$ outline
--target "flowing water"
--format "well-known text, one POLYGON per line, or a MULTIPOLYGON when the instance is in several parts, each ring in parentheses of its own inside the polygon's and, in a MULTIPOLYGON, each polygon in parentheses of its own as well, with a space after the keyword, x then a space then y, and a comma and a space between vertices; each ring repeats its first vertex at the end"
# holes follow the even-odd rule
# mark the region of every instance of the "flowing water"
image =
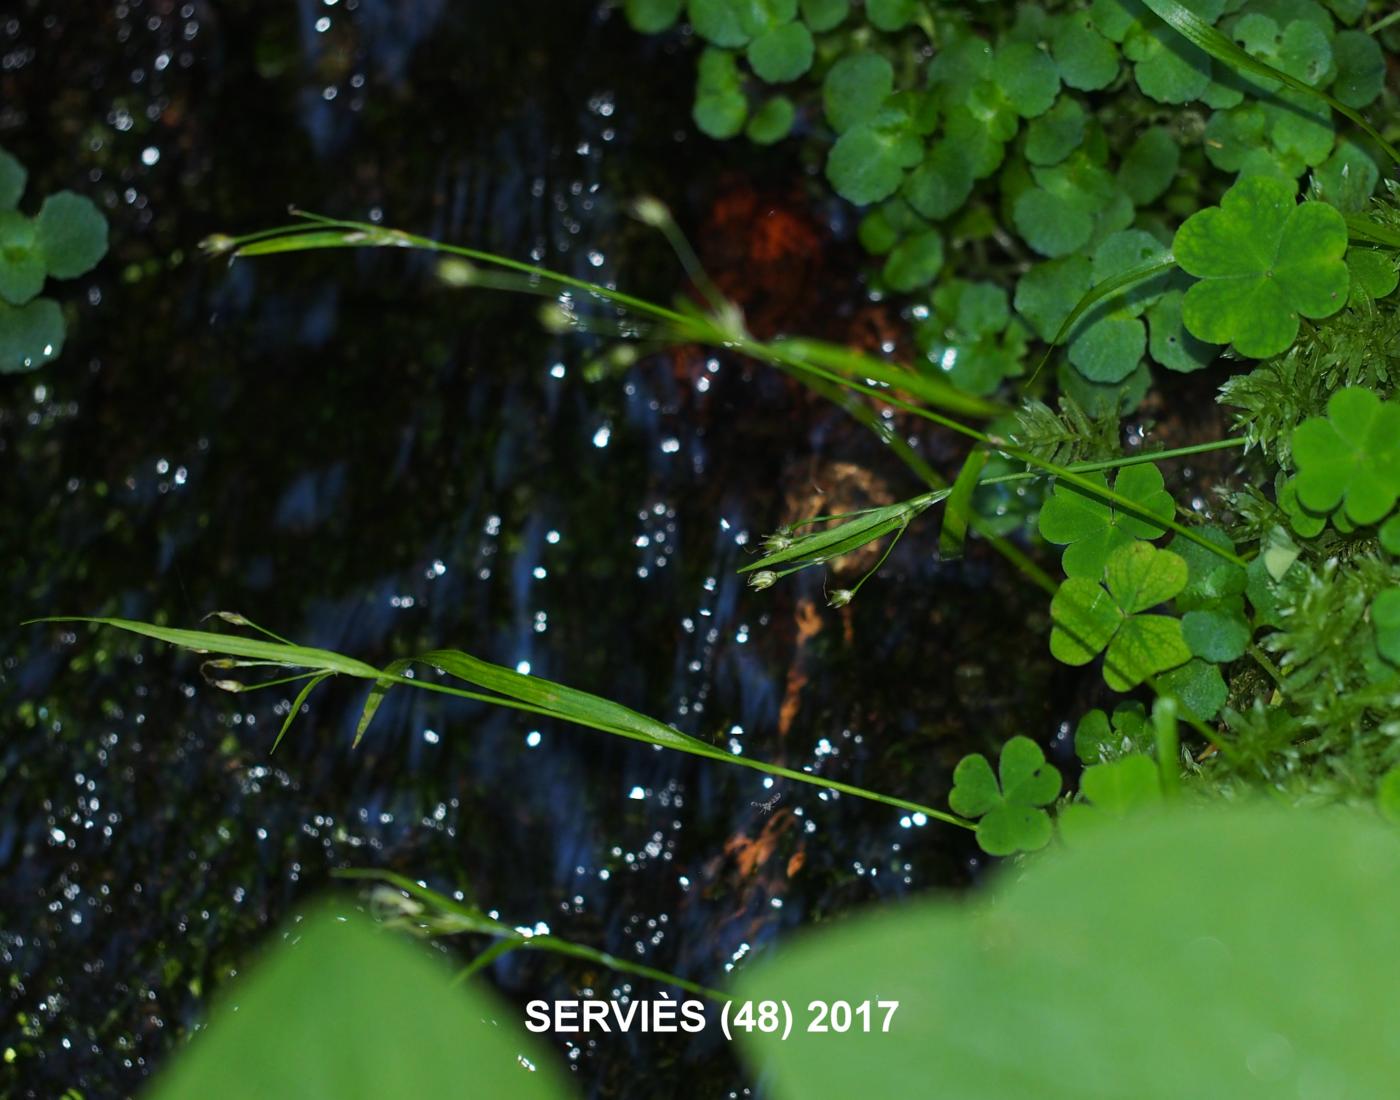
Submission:
MULTIPOLYGON (((534 301, 444 287, 420 253, 329 253, 234 263, 199 258, 201 236, 283 223, 289 203, 485 247, 662 299, 684 287, 666 247, 622 212, 636 194, 661 195, 692 231, 723 224, 738 195, 771 221, 771 194, 803 205, 799 158, 700 139, 688 121, 693 57, 679 39, 646 40, 594 2, 19 0, 0 21, 0 143, 31 167, 30 201, 66 185, 107 205, 114 248, 96 273, 69 288, 77 309, 62 359, 34 374, 0 377, 0 661, 0 1094, 19 1097, 131 1095, 205 1012, 206 998, 299 900, 329 887, 332 867, 381 866, 469 896, 516 925, 540 928, 710 984, 796 927, 918 890, 958 887, 977 869, 967 835, 889 809, 508 712, 406 691, 391 693, 365 743, 350 750, 363 686, 326 685, 274 757, 268 748, 290 700, 283 690, 233 696, 204 685, 196 663, 154 643, 17 623, 45 613, 108 614, 193 626, 209 611, 233 608, 291 638, 376 661, 446 645, 604 694, 738 751, 929 802, 942 802, 957 757, 1018 732, 1052 736, 1064 693, 1043 656, 1043 601, 997 559, 938 565, 930 529, 916 529, 848 610, 827 611, 816 574, 752 594, 735 575, 765 531, 841 496, 911 495, 920 488, 864 430, 764 368, 698 352, 653 356, 596 381, 584 378, 596 341, 541 330, 534 301)), ((719 1036, 605 1036, 558 1048, 587 1096, 749 1095, 754 1085, 719 1036)), ((570 960, 517 952, 494 965, 489 978, 509 1001, 656 989, 570 960)), ((859 306, 841 212, 808 202, 798 213, 819 231, 794 271, 812 328, 828 328, 832 303, 811 297, 814 270, 846 271, 837 296, 859 306)), ((748 250, 743 240, 705 242, 707 253, 748 250)), ((742 262, 725 289, 743 290, 742 262)))

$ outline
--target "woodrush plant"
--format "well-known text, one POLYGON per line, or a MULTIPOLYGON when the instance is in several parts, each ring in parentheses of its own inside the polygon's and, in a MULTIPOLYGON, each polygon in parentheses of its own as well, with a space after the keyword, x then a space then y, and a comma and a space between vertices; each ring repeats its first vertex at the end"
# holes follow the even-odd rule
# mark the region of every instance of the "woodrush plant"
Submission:
MULTIPOLYGON (((1400 453, 1395 452, 1400 315, 1395 296, 1400 219, 1393 192, 1372 199, 1381 172, 1363 143, 1400 164, 1387 138, 1358 111, 1383 93, 1373 60, 1389 24, 1352 3, 1097 0, 1087 12, 1061 5, 963 13, 906 0, 865 4, 870 31, 851 30, 844 4, 692 0, 686 11, 711 46, 702 59, 696 122, 710 133, 746 125, 750 72, 770 85, 822 71, 822 109, 833 133, 827 176, 847 199, 870 205, 861 239, 888 256, 875 289, 908 292, 932 284, 928 307, 914 307, 925 355, 913 368, 826 343, 789 338, 760 342, 678 245, 704 301, 665 305, 487 253, 369 224, 308 215, 294 225, 206 242, 209 252, 244 257, 342 247, 411 247, 441 253, 446 281, 545 295, 552 324, 657 345, 696 342, 752 357, 792 376, 873 429, 929 488, 903 502, 846 515, 816 517, 773 535, 747 571, 756 589, 885 539, 877 567, 911 525, 942 504, 941 555, 954 557, 975 531, 1051 596, 1051 654, 1072 666, 1101 660, 1104 686, 1117 694, 1146 689, 1153 702, 1088 712, 1074 738, 1085 767, 1077 794, 1062 797, 1063 777, 1028 738, 1004 745, 997 771, 978 753, 958 766, 949 812, 732 754, 605 700, 447 650, 414 658, 481 691, 408 676, 408 659, 378 669, 346 656, 273 641, 93 619, 214 656, 214 668, 277 667, 306 680, 279 738, 315 687, 334 674, 371 681, 359 736, 387 690, 404 685, 508 706, 908 809, 975 831, 986 851, 1004 856, 1082 837, 1162 802, 1255 790, 1286 801, 1365 801, 1394 817, 1400 764, 1400 453), (1115 421, 1146 389, 1145 353, 1170 370, 1204 369, 1227 343, 1234 360, 1259 359, 1221 387, 1241 434, 1155 453, 1123 453, 1115 421), (1019 481, 1051 488, 1037 519, 1045 541, 1066 547, 1058 584, 976 509, 989 491, 1019 481), (1157 462, 1238 449, 1251 479, 1221 491, 1218 523, 1174 504, 1157 462), (996 400, 1003 378, 1020 373, 1031 333, 1066 352, 1059 412, 1031 397, 1013 412, 996 400), (970 440, 972 451, 951 486, 887 423, 884 412, 926 421, 970 440), (1120 75, 1130 66, 1137 92, 1161 104, 1205 103, 1213 112, 1183 170, 1180 134, 1158 125, 1124 144, 1123 132, 1157 116, 1120 75), (1003 262, 945 276, 944 230, 960 241, 994 241, 1003 262), (1218 201, 1197 209, 1215 179, 1205 163, 1238 177, 1218 201), (997 172, 1002 202, 994 207, 972 184, 997 172), (1361 131, 1338 139, 1329 107, 1361 131), (919 35, 933 44, 931 57, 900 44, 919 35), (1114 104, 1078 95, 1112 88, 1114 104), (1312 171, 1301 202, 1297 178, 1312 171)), ((774 96, 747 123, 754 140, 772 140, 807 108, 774 96)), ((638 26, 660 30, 680 16, 680 3, 628 3, 638 26)), ((637 209, 675 243, 680 235, 659 203, 637 209)), ((848 605, 870 574, 830 599, 848 605)))

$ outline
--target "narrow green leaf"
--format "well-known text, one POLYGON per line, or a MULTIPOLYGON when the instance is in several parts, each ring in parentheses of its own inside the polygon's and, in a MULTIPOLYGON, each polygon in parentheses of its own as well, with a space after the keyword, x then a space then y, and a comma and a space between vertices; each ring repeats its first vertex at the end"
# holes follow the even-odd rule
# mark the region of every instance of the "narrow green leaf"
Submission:
POLYGON ((275 753, 282 740, 290 728, 305 702, 316 687, 332 674, 328 672, 316 676, 309 680, 295 698, 278 734, 274 741, 271 751, 275 753))
POLYGON ((385 677, 375 681, 370 690, 358 722, 352 747, 357 747, 371 723, 384 698, 395 682, 412 663, 412 659, 400 659, 392 662, 384 668, 385 677))
POLYGON ((806 361, 856 380, 870 380, 910 394, 933 406, 965 415, 988 417, 999 415, 1006 410, 997 403, 964 392, 935 377, 875 358, 847 347, 814 340, 793 338, 776 341, 770 347, 792 360, 806 361))
POLYGON ((959 558, 962 554, 971 511, 972 498, 990 453, 982 448, 975 448, 968 456, 955 481, 945 507, 944 519, 939 538, 939 551, 941 560, 950 561, 959 558))

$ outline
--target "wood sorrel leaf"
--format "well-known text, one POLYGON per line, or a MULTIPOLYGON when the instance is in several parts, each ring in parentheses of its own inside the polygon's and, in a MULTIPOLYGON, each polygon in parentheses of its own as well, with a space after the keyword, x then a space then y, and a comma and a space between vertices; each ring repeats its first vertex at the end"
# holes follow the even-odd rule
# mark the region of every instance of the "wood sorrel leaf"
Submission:
POLYGON ((1296 337, 1300 317, 1323 318, 1345 306, 1350 277, 1343 259, 1349 239, 1345 220, 1335 208, 1321 202, 1296 203, 1294 186, 1282 180, 1255 176, 1243 179, 1227 192, 1220 205, 1194 213, 1177 232, 1172 249, 1181 268, 1201 279, 1186 292, 1182 319, 1192 334, 1210 343, 1231 343, 1240 354, 1263 359, 1286 350, 1296 337))

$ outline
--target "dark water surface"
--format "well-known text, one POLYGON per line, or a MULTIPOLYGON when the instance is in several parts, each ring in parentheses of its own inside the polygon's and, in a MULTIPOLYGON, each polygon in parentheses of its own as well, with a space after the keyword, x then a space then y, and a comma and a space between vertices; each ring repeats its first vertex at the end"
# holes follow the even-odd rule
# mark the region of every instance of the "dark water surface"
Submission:
MULTIPOLYGON (((669 253, 621 211, 635 194, 661 194, 694 229, 733 188, 793 188, 800 164, 697 138, 688 120, 693 63, 682 42, 643 39, 594 2, 18 0, 0 20, 0 142, 31 168, 30 200, 66 185, 94 195, 112 217, 113 252, 69 297, 80 305, 63 358, 33 375, 0 377, 0 976, 0 1095, 129 1096, 203 1015, 207 997, 298 900, 326 887, 335 866, 383 866, 473 898, 506 918, 710 983, 797 926, 912 891, 965 883, 972 854, 965 836, 881 807, 579 730, 416 692, 391 693, 366 743, 350 751, 363 687, 327 685, 274 758, 268 748, 290 700, 282 690, 234 697, 203 685, 196 663, 154 643, 16 624, 51 612, 119 615, 191 626, 213 609, 236 609, 294 639, 376 661, 450 645, 619 699, 696 735, 796 767, 939 804, 960 753, 1018 733, 1053 733, 1055 686, 1026 615, 1044 603, 995 560, 938 566, 929 531, 915 532, 845 613, 824 610, 817 575, 751 594, 734 575, 762 534, 837 476, 906 496, 920 487, 865 434, 762 368, 707 356, 655 357, 603 382, 584 381, 588 342, 541 331, 532 302, 442 287, 424 255, 333 253, 225 265, 194 254, 203 234, 282 223, 289 203, 472 243, 664 299, 680 287, 669 253)), ((751 1083, 713 1029, 703 1037, 615 1036, 561 1048, 586 1096, 746 1096, 751 1083)), ((495 964, 491 979, 509 1000, 657 989, 549 956, 515 954, 495 964)))

